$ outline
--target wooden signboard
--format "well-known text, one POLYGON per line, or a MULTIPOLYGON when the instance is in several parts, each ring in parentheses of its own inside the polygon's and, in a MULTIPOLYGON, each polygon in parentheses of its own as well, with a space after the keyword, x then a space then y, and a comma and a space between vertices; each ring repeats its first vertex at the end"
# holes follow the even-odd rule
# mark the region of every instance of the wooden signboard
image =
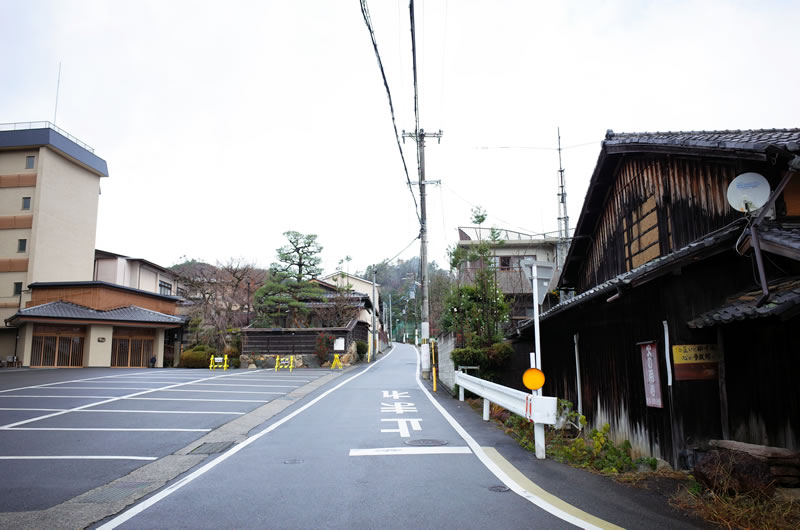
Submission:
POLYGON ((716 380, 718 377, 719 352, 716 345, 702 344, 698 345, 674 345, 672 348, 676 380, 716 380))
POLYGON ((646 403, 648 407, 663 408, 662 398, 660 384, 659 367, 657 349, 657 343, 654 341, 639 344, 641 351, 645 391, 646 403))

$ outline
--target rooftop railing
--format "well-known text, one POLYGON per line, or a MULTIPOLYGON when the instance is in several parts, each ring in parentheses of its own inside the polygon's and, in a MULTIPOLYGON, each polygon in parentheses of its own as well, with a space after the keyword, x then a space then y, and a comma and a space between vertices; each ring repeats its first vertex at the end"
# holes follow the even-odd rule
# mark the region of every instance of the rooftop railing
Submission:
POLYGON ((24 130, 48 128, 57 132, 71 141, 90 152, 94 154, 94 149, 90 146, 49 121, 37 121, 35 122, 26 122, 6 123, 0 124, 0 131, 9 131, 24 130))

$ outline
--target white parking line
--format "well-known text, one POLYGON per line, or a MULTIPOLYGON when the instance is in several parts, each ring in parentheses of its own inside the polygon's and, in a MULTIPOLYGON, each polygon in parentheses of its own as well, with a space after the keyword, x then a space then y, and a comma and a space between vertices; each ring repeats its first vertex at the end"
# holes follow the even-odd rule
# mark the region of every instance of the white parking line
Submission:
POLYGON ((211 432, 211 429, 150 429, 140 428, 138 429, 122 427, 0 427, 0 431, 87 431, 122 432, 211 432))
POLYGON ((236 383, 229 384, 221 383, 193 383, 194 386, 232 386, 236 388, 246 387, 261 388, 300 388, 301 385, 274 385, 270 384, 260 385, 243 385, 236 383))
POLYGON ((6 455, 0 456, 0 460, 127 460, 150 461, 157 460, 157 457, 127 456, 99 456, 95 455, 79 456, 78 455, 72 456, 13 456, 6 455))
POLYGON ((86 399, 110 399, 115 396, 97 396, 75 395, 27 395, 23 394, 13 395, 6 394, 4 395, 0 395, 0 398, 48 398, 71 399, 75 398, 86 399))
MULTIPOLYGON (((208 399, 188 398, 164 398, 142 397, 122 398, 125 400, 137 400, 160 401, 177 401, 200 402, 208 402, 208 399)), ((214 402, 228 402, 251 403, 267 403, 272 400, 257 400, 223 399, 213 399, 214 402)))
MULTIPOLYGON (((167 414, 210 414, 233 415, 243 415, 247 413, 243 412, 223 411, 185 411, 163 410, 148 410, 126 409, 83 409, 75 412, 80 412, 99 413, 103 412, 114 413, 144 413, 167 414)), ((24 408, 0 408, 1 411, 37 411, 64 412, 70 409, 24 408)))
MULTIPOLYGON (((151 389, 124 396, 110 398, 104 401, 88 404, 63 411, 56 412, 33 418, 1 426, 0 429, 7 429, 53 417, 95 406, 120 400, 126 398, 136 397, 148 393, 173 389, 178 386, 182 386, 190 383, 181 383, 183 384, 172 385, 163 388, 151 389)), ((209 377, 199 381, 218 379, 225 377, 230 377, 236 374, 223 374, 217 376, 209 377)))
POLYGON ((236 394, 260 394, 283 395, 287 392, 254 391, 239 391, 217 390, 204 390, 182 389, 156 389, 153 391, 162 392, 178 392, 201 393, 213 393, 236 394))
POLYGON ((458 454, 472 454, 472 451, 467 447, 390 447, 386 448, 360 449, 351 449, 348 456, 383 456, 406 455, 425 455, 458 454))
POLYGON ((147 387, 90 387, 83 387, 61 386, 52 386, 51 389, 62 390, 60 389, 91 390, 154 390, 147 387))

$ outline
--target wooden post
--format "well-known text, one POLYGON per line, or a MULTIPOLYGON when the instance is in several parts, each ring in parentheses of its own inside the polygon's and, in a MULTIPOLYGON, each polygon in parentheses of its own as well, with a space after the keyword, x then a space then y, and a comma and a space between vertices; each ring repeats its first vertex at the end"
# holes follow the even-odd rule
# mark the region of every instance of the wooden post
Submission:
POLYGON ((730 440, 728 406, 726 382, 726 370, 724 346, 724 339, 722 329, 718 325, 717 330, 717 346, 719 354, 718 371, 719 398, 720 400, 720 415, 722 436, 724 440, 730 440))

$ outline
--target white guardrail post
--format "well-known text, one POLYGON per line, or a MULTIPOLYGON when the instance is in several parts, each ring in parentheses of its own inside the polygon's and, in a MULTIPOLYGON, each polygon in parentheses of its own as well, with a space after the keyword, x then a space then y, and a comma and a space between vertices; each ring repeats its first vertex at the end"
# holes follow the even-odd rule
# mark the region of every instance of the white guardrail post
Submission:
POLYGON ((455 375, 455 382, 459 387, 459 400, 464 401, 464 389, 484 398, 483 417, 485 421, 489 420, 490 403, 494 403, 516 414, 534 422, 534 439, 537 458, 542 459, 546 457, 545 452, 544 425, 552 425, 556 424, 557 406, 557 398, 551 397, 534 395, 477 378, 458 371, 455 375))

